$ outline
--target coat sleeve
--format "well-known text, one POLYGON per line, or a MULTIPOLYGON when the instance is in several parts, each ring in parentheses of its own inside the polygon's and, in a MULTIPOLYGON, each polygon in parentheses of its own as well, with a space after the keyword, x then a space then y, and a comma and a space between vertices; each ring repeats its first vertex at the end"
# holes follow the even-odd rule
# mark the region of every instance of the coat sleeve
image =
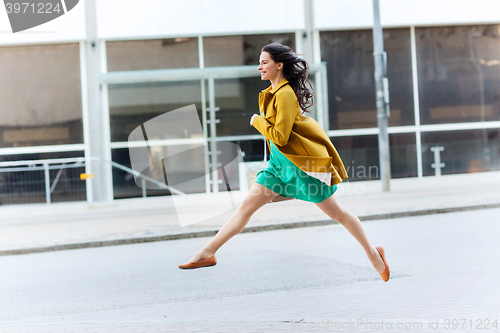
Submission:
POLYGON ((297 112, 300 112, 300 108, 294 92, 286 90, 279 93, 276 98, 275 107, 277 112, 276 115, 276 121, 274 125, 270 124, 264 117, 260 116, 254 118, 253 125, 260 133, 277 145, 284 146, 287 144, 297 112))

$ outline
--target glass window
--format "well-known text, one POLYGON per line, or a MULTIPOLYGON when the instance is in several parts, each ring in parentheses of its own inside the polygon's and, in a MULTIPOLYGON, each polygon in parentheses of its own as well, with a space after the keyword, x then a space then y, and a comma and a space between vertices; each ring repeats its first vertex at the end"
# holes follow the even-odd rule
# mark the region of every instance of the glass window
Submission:
MULTIPOLYGON (((141 197, 143 189, 137 185, 134 177, 135 176, 128 172, 118 168, 112 168, 113 189, 114 199, 141 197)), ((117 149, 112 149, 112 161, 128 168, 132 168, 129 152, 129 148, 119 148, 117 149)), ((170 191, 166 189, 154 189, 148 188, 148 184, 146 184, 146 195, 149 197, 153 196, 170 195, 170 191)), ((204 183, 199 186, 199 192, 204 192, 205 188, 204 183)), ((163 147, 154 147, 151 149, 163 149, 163 147)))
MULTIPOLYGON (((136 184, 134 176, 128 172, 121 169, 116 168, 112 168, 113 189, 114 199, 137 197, 142 197, 142 188, 136 184)), ((112 149, 111 152, 112 157, 112 161, 128 168, 133 168, 130 160, 129 149, 127 148, 121 148, 119 149, 112 149)), ((149 196, 152 190, 147 190, 149 196)), ((169 193, 171 192, 165 190, 162 192, 169 193)))
POLYGON ((349 181, 380 179, 378 148, 378 137, 375 135, 367 135, 365 136, 331 137, 331 140, 338 152, 342 160, 348 176, 349 181))
POLYGON ((483 26, 437 27, 416 28, 416 36, 418 65, 421 124, 427 124, 500 120, 500 25, 485 25, 483 26))
MULTIPOLYGON (((331 140, 338 152, 343 162, 347 172, 349 181, 367 180, 380 179, 378 140, 378 135, 367 135, 365 136, 334 137, 331 140)), ((391 178, 413 177, 417 175, 416 144, 415 134, 411 133, 402 133, 400 134, 390 134, 389 136, 391 167, 391 178)))
MULTIPOLYGON (((216 126, 217 136, 250 135, 255 135, 260 133, 249 124, 249 120, 253 114, 259 114, 259 108, 258 101, 260 92, 272 84, 267 80, 263 81, 260 77, 249 77, 247 78, 221 79, 215 79, 215 104, 219 109, 216 113, 216 117, 218 122, 216 126)), ((305 115, 315 118, 316 106, 312 106, 308 110, 312 113, 305 113, 305 115)), ((314 81, 314 74, 311 74, 310 79, 313 89, 315 88, 314 81)), ((317 105, 317 100, 315 97, 314 101, 317 105)), ((208 81, 207 84, 207 90, 208 92, 208 81)))
POLYGON ((416 142, 416 138, 415 133, 398 133, 398 134, 389 134, 391 168, 391 178, 418 177, 417 165, 416 142))
POLYGON ((430 148, 436 146, 441 146, 445 148, 440 153, 440 159, 445 165, 441 170, 442 174, 466 173, 471 172, 500 170, 500 129, 484 129, 480 130, 449 131, 443 132, 426 132, 422 133, 422 149, 423 171, 424 175, 435 175, 435 169, 431 167, 434 162, 434 153, 430 148))
MULTIPOLYGON (((22 170, 19 168, 27 168, 27 165, 4 167, 0 168, 0 205, 32 203, 46 203, 45 177, 45 171, 42 165, 37 165, 29 170, 22 170)), ((55 168, 62 163, 54 165, 50 165, 51 169, 49 170, 50 182, 52 188, 51 197, 51 202, 81 201, 86 200, 86 183, 80 179, 80 174, 85 172, 85 166, 66 168, 55 168)), ((84 157, 83 151, 72 152, 38 153, 16 155, 0 156, 0 161, 16 161, 84 157)), ((74 163, 68 163, 69 166, 74 163)))
POLYGON ((15 147, 83 143, 82 108, 80 66, 79 44, 58 44, 56 45, 44 45, 9 47, 0 47, 0 103, 0 147, 15 147))
MULTIPOLYGON (((195 104, 198 113, 200 124, 202 124, 201 115, 201 81, 183 81, 181 82, 154 82, 146 83, 114 84, 108 86, 111 138, 112 142, 127 142, 132 131, 152 118, 188 105, 195 104)), ((114 198, 121 198, 138 197, 142 195, 142 189, 136 184, 132 174, 113 167, 114 198)), ((127 167, 131 167, 131 163, 128 148, 112 150, 112 160, 127 167)), ((159 189, 147 189, 147 196, 163 195, 171 193, 167 190, 159 189)), ((189 190, 195 192, 205 192, 205 181, 198 183, 196 188, 189 190)), ((166 132, 164 137, 156 139, 167 139, 173 136, 166 132)), ((182 173, 182 168, 175 166, 175 172, 182 173)), ((169 147, 153 147, 161 150, 169 147)))
MULTIPOLYGON (((375 99, 374 66, 372 30, 357 30, 355 31, 326 31, 320 33, 321 53, 322 60, 327 62, 329 101, 330 129, 343 129, 377 127, 375 99)), ((384 29, 384 46, 388 59, 387 72, 389 84, 391 114, 389 118, 389 126, 414 125, 414 119, 412 73, 411 56, 410 29, 384 29)))
MULTIPOLYGON (((200 146, 193 146, 189 149, 173 154, 179 147, 153 145, 150 148, 153 155, 169 157, 162 159, 162 164, 158 163, 148 166, 148 171, 135 169, 162 183, 166 183, 174 189, 186 193, 202 193, 206 191, 206 176, 204 156, 206 147, 200 146)), ((239 142, 224 142, 217 142, 219 170, 218 178, 222 181, 219 185, 219 191, 227 191, 227 185, 232 191, 239 190, 239 165, 235 159, 240 149, 239 142), (224 166, 224 174, 221 167, 224 166)), ((113 177, 114 199, 142 196, 142 187, 138 186, 133 175, 126 171, 113 167, 113 177)), ((112 157, 113 161, 129 168, 133 167, 130 156, 135 154, 133 150, 143 148, 132 148, 130 155, 128 148, 112 149, 112 157)), ((145 181, 146 196, 171 195, 170 190, 160 188, 155 184, 145 181)), ((258 140, 260 147, 263 147, 263 140, 258 140)), ((251 157, 253 146, 247 151, 251 157)), ((244 149, 249 148, 245 141, 244 149)), ((259 158, 262 160, 262 153, 259 158)))
POLYGON ((113 84, 108 86, 108 97, 109 101, 111 141, 116 142, 126 142, 131 132, 137 127, 149 120, 166 112, 174 110, 188 105, 195 104, 201 120, 201 86, 200 81, 184 81, 180 82, 157 82, 145 83, 113 84))
POLYGON ((250 126, 249 121, 253 114, 259 114, 259 108, 258 101, 260 91, 266 88, 270 85, 269 81, 263 81, 258 77, 252 77, 248 78, 224 79, 215 80, 215 104, 219 109, 216 113, 216 117, 219 121, 216 126, 217 136, 248 135, 255 135, 260 133, 254 127, 250 126))
POLYGON ((141 40, 133 41, 115 41, 106 43, 107 63, 108 72, 115 71, 144 70, 183 68, 199 67, 198 38, 174 38, 170 39, 141 40))
POLYGON ((205 67, 220 66, 232 66, 253 65, 258 66, 261 49, 266 45, 273 42, 277 42, 286 45, 295 50, 295 33, 289 33, 287 34, 266 34, 231 36, 203 37, 203 42, 205 67))
MULTIPOLYGON (((243 158, 244 162, 256 162, 263 161, 264 157, 264 145, 267 143, 262 139, 254 139, 252 140, 245 140, 233 141, 231 142, 239 146, 241 150, 241 154, 243 158)), ((269 160, 270 156, 269 155, 269 149, 266 145, 266 160, 269 160)))

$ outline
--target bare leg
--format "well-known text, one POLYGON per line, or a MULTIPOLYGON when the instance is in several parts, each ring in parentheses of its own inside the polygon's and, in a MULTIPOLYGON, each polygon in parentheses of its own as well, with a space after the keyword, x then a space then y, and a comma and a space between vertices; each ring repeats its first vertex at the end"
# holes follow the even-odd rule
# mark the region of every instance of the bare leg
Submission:
POLYGON ((295 199, 290 197, 286 197, 279 195, 278 195, 273 199, 272 200, 273 204, 274 203, 282 201, 293 200, 297 200, 295 199))
POLYGON ((384 271, 384 263, 378 251, 372 246, 364 229, 358 217, 343 207, 337 199, 335 195, 333 195, 320 203, 315 204, 325 213, 334 220, 342 224, 354 237, 358 241, 365 251, 368 258, 379 274, 384 271))
POLYGON ((227 221, 210 242, 206 245, 190 259, 191 262, 195 262, 212 256, 219 248, 231 238, 242 231, 249 221, 251 217, 256 211, 275 197, 277 196, 277 193, 271 191, 265 187, 257 183, 254 183, 245 199, 240 205, 234 215, 227 221))

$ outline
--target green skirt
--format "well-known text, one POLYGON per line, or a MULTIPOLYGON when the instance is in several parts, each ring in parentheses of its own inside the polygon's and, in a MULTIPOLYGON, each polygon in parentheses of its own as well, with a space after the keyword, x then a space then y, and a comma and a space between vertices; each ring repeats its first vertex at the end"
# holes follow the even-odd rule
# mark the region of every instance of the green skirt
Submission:
POLYGON ((272 141, 269 141, 271 148, 270 158, 267 167, 257 173, 255 182, 260 184, 274 192, 282 196, 317 203, 321 202, 334 194, 337 189, 337 185, 330 186, 314 177, 310 176, 294 164, 279 151, 272 141))

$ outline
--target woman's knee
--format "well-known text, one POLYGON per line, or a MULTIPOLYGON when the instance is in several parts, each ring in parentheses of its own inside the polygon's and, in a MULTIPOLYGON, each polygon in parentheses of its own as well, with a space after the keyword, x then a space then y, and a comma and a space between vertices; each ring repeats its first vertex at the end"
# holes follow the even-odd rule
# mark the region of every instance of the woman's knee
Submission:
POLYGON ((347 209, 338 203, 335 199, 331 198, 329 198, 320 204, 320 207, 329 217, 338 222, 341 222, 345 220, 345 219, 350 213, 347 209))
POLYGON ((340 207, 339 209, 334 212, 332 219, 333 219, 338 222, 342 223, 343 222, 348 218, 351 213, 346 209, 344 207, 340 207))

